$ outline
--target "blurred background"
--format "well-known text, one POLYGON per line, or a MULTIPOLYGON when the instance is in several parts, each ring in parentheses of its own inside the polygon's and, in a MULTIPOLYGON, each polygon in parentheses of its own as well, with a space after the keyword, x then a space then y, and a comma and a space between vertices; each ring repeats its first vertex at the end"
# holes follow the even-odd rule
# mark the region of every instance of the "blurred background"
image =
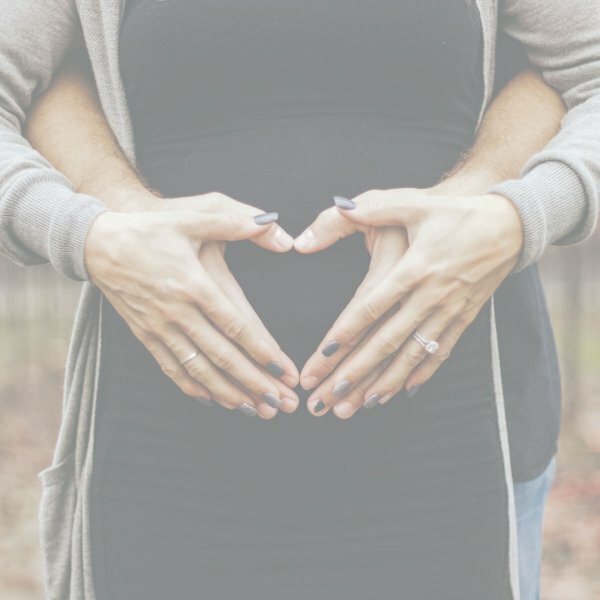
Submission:
MULTIPOLYGON (((0 600, 42 600, 41 561, 38 547, 37 516, 40 488, 37 473, 49 465, 59 425, 64 367, 70 332, 81 284, 59 276, 49 267, 19 268, 0 256, 0 600)), ((556 481, 551 494, 545 522, 542 600, 598 600, 600 596, 600 238, 598 231, 594 238, 582 245, 550 249, 540 263, 561 359, 564 409, 556 481)))

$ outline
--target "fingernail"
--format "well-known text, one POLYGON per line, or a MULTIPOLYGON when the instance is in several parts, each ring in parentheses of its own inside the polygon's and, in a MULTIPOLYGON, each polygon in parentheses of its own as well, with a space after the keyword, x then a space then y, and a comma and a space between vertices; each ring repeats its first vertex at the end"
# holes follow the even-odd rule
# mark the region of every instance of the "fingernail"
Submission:
POLYGON ((276 362, 274 361, 267 363, 266 368, 269 373, 276 377, 280 377, 284 375, 286 371, 276 362))
POLYGON ((352 383, 347 380, 340 381, 334 386, 332 391, 333 395, 339 398, 343 397, 352 387, 352 383))
POLYGON ((281 405, 281 400, 273 393, 263 393, 262 396, 263 400, 272 407, 275 408, 279 408, 281 405))
POLYGON ((322 411, 325 407, 326 406, 324 402, 322 400, 318 400, 318 401, 314 406, 314 411, 318 412, 322 411))
POLYGON ((391 396, 392 395, 388 394, 384 396, 379 398, 378 403, 381 405, 385 404, 391 397, 391 396))
POLYGON ((350 210, 356 208, 356 204, 351 200, 345 197, 338 196, 334 196, 334 201, 336 206, 345 210, 350 210))
POLYGON ((350 416, 352 413, 354 408, 351 402, 347 401, 342 401, 344 402, 337 403, 334 408, 334 412, 337 416, 346 417, 350 416))
POLYGON ((421 386, 421 384, 418 385, 414 385, 409 388, 408 387, 407 394, 406 394, 408 398, 410 398, 414 396, 417 392, 421 386))
POLYGON ((281 408, 286 410, 293 411, 298 407, 299 401, 298 399, 290 398, 283 398, 281 404, 281 408))
POLYGON ((318 382, 318 381, 317 377, 313 376, 309 376, 303 379, 302 387, 307 390, 309 390, 315 387, 318 382))
POLYGON ((294 246, 298 249, 305 249, 309 247, 313 243, 315 238, 314 233, 311 228, 308 228, 299 236, 294 240, 294 246))
POLYGON ((323 347, 321 351, 324 356, 329 357, 333 355, 339 348, 340 347, 340 343, 336 341, 331 341, 323 347))
POLYGON ((247 416, 256 416, 257 412, 256 408, 246 403, 243 403, 237 407, 236 408, 241 411, 241 412, 247 416))
POLYGON ((372 394, 371 394, 363 404, 364 409, 370 409, 376 406, 381 398, 380 394, 376 393, 372 394))
POLYGON ((196 400, 202 404, 206 406, 212 406, 213 402, 211 399, 204 396, 198 396, 200 397, 196 397, 196 400))
POLYGON ((268 213, 265 213, 257 215, 254 218, 255 223, 259 225, 264 225, 278 220, 279 214, 276 212, 272 212, 268 213))
POLYGON ((275 234, 275 240, 282 248, 289 249, 294 245, 294 239, 288 234, 279 226, 275 234))

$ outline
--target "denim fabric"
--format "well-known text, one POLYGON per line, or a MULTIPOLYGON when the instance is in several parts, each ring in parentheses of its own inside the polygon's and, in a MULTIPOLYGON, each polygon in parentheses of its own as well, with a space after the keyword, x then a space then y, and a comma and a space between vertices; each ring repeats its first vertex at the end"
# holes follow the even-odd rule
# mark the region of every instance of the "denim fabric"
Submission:
POLYGON ((529 481, 515 483, 514 488, 517 517, 519 561, 519 580, 521 600, 539 600, 540 594, 540 575, 542 551, 542 527, 544 510, 550 488, 554 479, 556 467, 556 457, 553 457, 541 475, 529 481))

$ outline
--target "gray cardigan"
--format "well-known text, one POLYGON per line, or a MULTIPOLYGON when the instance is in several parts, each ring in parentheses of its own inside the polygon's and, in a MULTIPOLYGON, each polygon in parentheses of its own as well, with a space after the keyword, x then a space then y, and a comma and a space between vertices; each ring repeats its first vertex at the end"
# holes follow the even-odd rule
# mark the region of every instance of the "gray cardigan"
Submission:
MULTIPOLYGON (((58 600, 96 600, 92 583, 90 552, 89 505, 93 444, 93 424, 100 349, 100 292, 90 281, 85 268, 83 249, 87 231, 98 214, 108 209, 99 199, 75 192, 70 182, 30 146, 20 133, 31 99, 46 88, 55 70, 72 47, 84 43, 89 53, 104 111, 118 141, 130 163, 135 164, 133 135, 119 71, 118 36, 125 0, 0 0, 2 15, 0 22, 0 251, 21 266, 50 262, 63 275, 84 282, 72 332, 64 381, 63 416, 51 466, 40 473, 42 496, 39 512, 41 542, 47 598, 58 600)), ((497 25, 526 45, 531 62, 542 69, 545 79, 561 93, 569 109, 559 134, 526 164, 519 179, 508 181, 491 189, 512 199, 522 217, 526 242, 515 272, 536 261, 549 244, 572 244, 586 239, 593 232, 597 220, 600 173, 600 5, 598 0, 475 0, 484 26, 484 71, 485 97, 481 109, 482 114, 490 99, 494 76, 495 41, 497 25)), ((493 368, 499 427, 505 462, 510 532, 509 553, 513 598, 518 598, 514 503, 494 315, 492 309, 491 328, 493 368)))

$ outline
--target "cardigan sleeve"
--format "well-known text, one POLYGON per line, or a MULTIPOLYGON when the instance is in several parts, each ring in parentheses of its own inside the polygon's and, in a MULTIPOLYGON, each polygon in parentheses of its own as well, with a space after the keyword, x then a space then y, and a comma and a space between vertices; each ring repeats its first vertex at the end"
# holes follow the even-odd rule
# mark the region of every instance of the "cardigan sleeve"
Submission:
POLYGON ((94 219, 108 208, 99 199, 75 192, 69 180, 31 147, 22 134, 26 113, 36 94, 41 93, 49 84, 53 73, 71 49, 81 45, 82 37, 80 24, 74 0, 0 0, 0 146, 0 252, 19 265, 36 265, 50 262, 57 270, 69 278, 81 281, 89 280, 84 261, 84 245, 87 233, 94 219))
POLYGON ((499 27, 525 46, 531 63, 540 69, 546 82, 560 93, 567 107, 567 111, 558 134, 525 164, 519 178, 495 185, 488 191, 505 195, 514 203, 520 214, 524 231, 524 248, 513 272, 519 271, 539 259, 549 244, 564 245, 578 243, 591 236, 597 224, 600 183, 600 0, 499 0, 499 27))

